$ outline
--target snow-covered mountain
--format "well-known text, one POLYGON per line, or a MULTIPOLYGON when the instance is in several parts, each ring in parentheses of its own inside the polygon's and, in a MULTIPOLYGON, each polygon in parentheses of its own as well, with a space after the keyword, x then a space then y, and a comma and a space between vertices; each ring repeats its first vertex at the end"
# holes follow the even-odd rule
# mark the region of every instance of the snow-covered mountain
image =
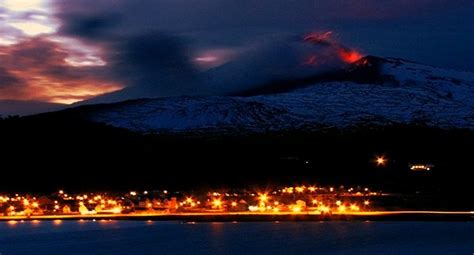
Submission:
POLYGON ((327 128, 347 129, 356 126, 419 123, 441 128, 461 128, 474 129, 474 73, 442 69, 398 59, 369 57, 361 59, 346 69, 327 76, 314 77, 314 81, 294 82, 292 88, 280 93, 248 96, 244 97, 230 96, 202 96, 136 100, 84 109, 86 118, 93 121, 142 133, 188 133, 197 132, 226 133, 239 132, 258 133, 272 131, 299 130, 319 130, 327 128))

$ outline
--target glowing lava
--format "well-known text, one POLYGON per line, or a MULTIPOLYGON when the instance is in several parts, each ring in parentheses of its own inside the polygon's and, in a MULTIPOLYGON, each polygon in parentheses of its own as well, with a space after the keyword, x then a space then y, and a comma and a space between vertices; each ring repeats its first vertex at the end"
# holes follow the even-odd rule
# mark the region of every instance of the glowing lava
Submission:
POLYGON ((338 53, 341 59, 346 63, 353 63, 357 61, 363 57, 360 53, 354 50, 350 49, 340 48, 342 49, 339 49, 338 53))
MULTIPOLYGON (((303 37, 303 40, 312 44, 324 46, 331 48, 336 51, 337 55, 343 62, 348 63, 353 63, 357 61, 363 57, 363 55, 357 51, 353 49, 348 48, 344 46, 332 38, 333 32, 331 31, 322 33, 320 32, 314 32, 310 33, 303 37)), ((315 65, 317 62, 317 55, 311 55, 303 64, 310 65, 315 65)))

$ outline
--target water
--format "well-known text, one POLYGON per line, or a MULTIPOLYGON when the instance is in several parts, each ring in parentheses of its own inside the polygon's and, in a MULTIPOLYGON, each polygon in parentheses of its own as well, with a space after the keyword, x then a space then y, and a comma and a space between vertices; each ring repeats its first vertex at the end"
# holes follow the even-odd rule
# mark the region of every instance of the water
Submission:
POLYGON ((18 222, 14 224, 0 221, 0 255, 33 254, 45 255, 64 254, 112 254, 116 255, 127 254, 273 254, 430 254, 474 254, 474 222, 279 222, 267 222, 253 223, 249 222, 229 223, 203 223, 189 224, 177 222, 111 221, 64 221, 60 222, 43 221, 39 222, 18 222))

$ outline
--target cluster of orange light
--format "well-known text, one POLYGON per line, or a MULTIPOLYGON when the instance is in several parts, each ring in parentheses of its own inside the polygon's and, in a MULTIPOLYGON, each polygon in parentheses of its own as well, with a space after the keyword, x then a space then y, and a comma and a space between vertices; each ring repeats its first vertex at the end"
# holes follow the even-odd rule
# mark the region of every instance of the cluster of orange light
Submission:
POLYGON ((411 165, 410 168, 410 170, 415 171, 430 171, 432 166, 433 165, 411 165))
MULTIPOLYGON (((147 213, 151 212, 156 213, 155 209, 168 209, 172 210, 180 208, 185 211, 192 208, 192 210, 206 210, 206 208, 211 208, 216 210, 245 211, 268 213, 287 212, 300 213, 318 211, 322 213, 331 212, 337 212, 342 213, 346 211, 356 212, 362 209, 357 203, 351 202, 343 202, 339 200, 332 202, 336 195, 358 196, 377 195, 377 193, 369 192, 369 188, 364 188, 365 193, 355 192, 354 188, 345 189, 341 186, 338 193, 334 193, 334 188, 300 185, 302 186, 287 187, 269 192, 246 192, 241 194, 231 193, 209 192, 207 201, 202 208, 201 203, 197 198, 190 196, 186 197, 178 203, 174 197, 162 207, 160 202, 154 199, 151 202, 147 197, 144 206, 149 209, 147 213), (255 197, 249 200, 244 196, 255 197), (313 206, 307 206, 308 203, 313 206)), ((79 213, 85 215, 100 213, 121 213, 123 209, 122 205, 126 195, 117 201, 106 194, 76 194, 72 196, 61 190, 56 195, 59 199, 54 201, 54 212, 60 212, 64 214, 72 213, 70 206, 76 201, 79 213), (61 200, 65 202, 61 207, 61 200), (66 202, 70 200, 74 201, 66 202)), ((41 209, 36 197, 31 198, 17 194, 16 193, 14 197, 0 196, 0 204, 8 202, 8 211, 9 215, 29 215, 32 213, 42 213, 41 209), (25 211, 17 211, 16 204, 25 211)), ((138 193, 134 191, 129 193, 131 199, 135 200, 134 196, 141 204, 143 197, 137 197, 138 193)), ((359 204, 363 205, 365 210, 370 203, 367 199, 359 204)), ((147 190, 142 194, 147 195, 147 190)), ((167 190, 162 193, 168 194, 167 190)))

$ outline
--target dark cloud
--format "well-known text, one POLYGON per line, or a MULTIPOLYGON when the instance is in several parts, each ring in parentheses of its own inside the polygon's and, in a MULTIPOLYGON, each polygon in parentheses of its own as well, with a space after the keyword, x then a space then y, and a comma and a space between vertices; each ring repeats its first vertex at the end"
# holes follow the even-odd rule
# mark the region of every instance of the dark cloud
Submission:
POLYGON ((67 64, 65 60, 68 56, 67 50, 65 50, 61 44, 43 37, 35 37, 10 46, 0 46, 0 53, 1 58, 0 67, 0 99, 34 100, 54 102, 72 102, 89 98, 98 94, 104 93, 121 88, 113 82, 112 76, 107 74, 107 69, 103 67, 84 67, 78 68, 67 64))
MULTIPOLYGON (((55 18, 51 17, 52 9, 21 12, 0 8, 0 45, 15 43, 9 46, 0 46, 0 99, 22 99, 61 102, 73 102, 126 87, 123 91, 114 93, 114 97, 123 99, 143 97, 228 93, 277 78, 282 79, 319 70, 300 68, 307 54, 323 54, 323 59, 333 59, 337 54, 334 47, 315 49, 284 37, 289 34, 301 35, 312 30, 320 31, 333 30, 333 34, 342 44, 355 47, 373 55, 400 57, 441 66, 474 70, 474 63, 471 58, 474 54, 472 30, 474 6, 472 0, 221 0, 52 0, 55 18), (17 21, 37 23, 52 29, 50 34, 32 35, 9 24, 17 21), (57 19, 61 27, 54 33, 57 19), (98 49, 92 51, 88 46, 98 49)), ((28 27, 29 32, 35 32, 35 27, 28 27)))
POLYGON ((331 1, 323 0, 216 0, 139 0, 135 1, 123 0, 54 0, 62 26, 61 33, 68 36, 74 36, 99 44, 128 39, 152 31, 170 31, 183 34, 193 40, 191 47, 213 48, 220 47, 243 47, 271 34, 302 33, 312 30, 333 30, 340 33, 344 43, 363 48, 373 54, 407 57, 417 61, 440 65, 474 69, 473 61, 466 61, 463 52, 474 53, 471 46, 474 41, 472 30, 474 3, 470 0, 338 0, 331 1), (461 38, 456 44, 451 40, 453 36, 461 38), (438 50, 442 50, 444 54, 432 54, 438 50), (446 45, 441 49, 437 49, 438 45, 446 45))
POLYGON ((35 75, 53 76, 65 80, 70 79, 72 80, 87 77, 101 77, 106 78, 106 68, 102 67, 89 67, 75 68, 66 64, 65 59, 67 59, 69 55, 67 50, 59 43, 48 39, 44 37, 37 37, 9 46, 0 47, 0 52, 2 55, 2 61, 0 62, 0 66, 8 70, 15 70, 24 72, 29 71, 34 71, 35 75))
POLYGON ((117 44, 118 48, 120 49, 116 63, 119 66, 123 66, 129 64, 135 68, 147 72, 155 72, 158 70, 171 73, 179 72, 181 70, 185 72, 189 71, 191 67, 189 64, 189 55, 187 55, 185 42, 181 38, 168 34, 158 32, 154 33, 149 33, 135 37, 130 38, 122 43, 117 44))
POLYGON ((136 36, 132 36, 116 42, 110 42, 107 46, 113 49, 107 57, 108 61, 108 67, 112 72, 115 80, 118 80, 129 87, 121 91, 99 97, 89 102, 110 102, 124 100, 134 98, 146 98, 198 94, 203 92, 203 88, 199 85, 198 78, 198 72, 191 62, 191 57, 187 43, 183 38, 169 33, 155 32, 151 32, 136 36))
MULTIPOLYGON (((140 31, 159 30, 163 29, 177 31, 207 30, 244 28, 251 29, 256 27, 299 28, 313 27, 323 22, 337 22, 343 20, 374 20, 397 19, 411 17, 423 18, 429 16, 447 15, 451 11, 461 11, 467 7, 472 9, 472 1, 464 0, 338 0, 331 1, 323 0, 261 0, 257 2, 253 0, 141 0, 134 1, 124 0, 77 0, 73 1, 65 0, 55 0, 61 18, 69 27, 71 23, 83 24, 78 27, 89 27, 98 20, 100 27, 104 24, 112 25, 119 16, 120 23, 115 27, 123 33, 131 33, 140 31)), ((72 33, 77 30, 65 29, 72 33)), ((85 30, 79 29, 81 35, 85 30)))
MULTIPOLYGON (((137 97, 171 96, 189 94, 205 94, 213 91, 218 94, 224 91, 233 91, 240 86, 245 88, 247 82, 264 82, 275 78, 271 69, 289 70, 288 63, 298 66, 304 51, 301 45, 282 41, 272 42, 274 36, 280 38, 287 33, 302 34, 313 29, 319 30, 336 29, 344 43, 366 49, 366 53, 380 54, 391 53, 400 45, 396 41, 406 41, 408 45, 405 51, 411 51, 413 55, 407 58, 429 63, 434 58, 439 61, 448 61, 439 56, 425 57, 428 61, 421 59, 419 41, 420 32, 405 34, 406 26, 412 27, 411 23, 420 24, 429 23, 441 16, 451 18, 473 4, 465 0, 337 0, 333 1, 319 0, 159 0, 139 0, 135 1, 123 0, 55 0, 58 16, 61 20, 61 34, 78 38, 103 47, 108 52, 107 57, 108 67, 114 74, 114 78, 129 88, 119 93, 137 97), (236 56, 225 68, 212 71, 213 78, 199 74, 191 60, 202 50, 215 49, 244 49, 245 54, 236 56), (398 30, 382 38, 378 38, 379 32, 393 31, 390 29, 398 30), (384 50, 379 50, 379 45, 371 46, 375 40, 383 42, 384 50), (152 31, 171 31, 166 33, 152 31), (397 22, 397 28, 392 25, 397 22), (249 78, 246 72, 251 72, 249 78)), ((424 48, 438 47, 432 40, 426 40, 424 48)), ((430 34, 430 25, 422 32, 430 34)))
POLYGON ((200 73, 191 63, 190 58, 187 54, 186 45, 180 37, 157 33, 144 36, 139 36, 114 49, 120 49, 112 62, 111 67, 123 74, 121 81, 126 80, 128 84, 133 84, 123 90, 95 98, 85 103, 114 102, 128 99, 162 97, 189 95, 234 95, 247 91, 256 89, 274 82, 304 78, 344 67, 347 61, 341 54, 341 49, 345 53, 351 50, 340 45, 326 36, 324 40, 316 42, 304 40, 303 36, 279 36, 257 43, 228 62, 222 65, 200 73), (313 59, 309 64, 308 59, 313 59))
POLYGON ((122 16, 117 14, 113 14, 107 13, 99 15, 81 14, 74 13, 72 14, 66 14, 68 15, 60 14, 59 17, 60 19, 68 22, 63 22, 63 27, 62 25, 60 33, 68 34, 91 39, 97 39, 101 37, 105 36, 114 28, 119 26, 121 22, 122 16))
POLYGON ((23 85, 24 83, 21 79, 10 73, 6 68, 2 67, 0 67, 0 88, 3 88, 15 86, 15 87, 23 85))

